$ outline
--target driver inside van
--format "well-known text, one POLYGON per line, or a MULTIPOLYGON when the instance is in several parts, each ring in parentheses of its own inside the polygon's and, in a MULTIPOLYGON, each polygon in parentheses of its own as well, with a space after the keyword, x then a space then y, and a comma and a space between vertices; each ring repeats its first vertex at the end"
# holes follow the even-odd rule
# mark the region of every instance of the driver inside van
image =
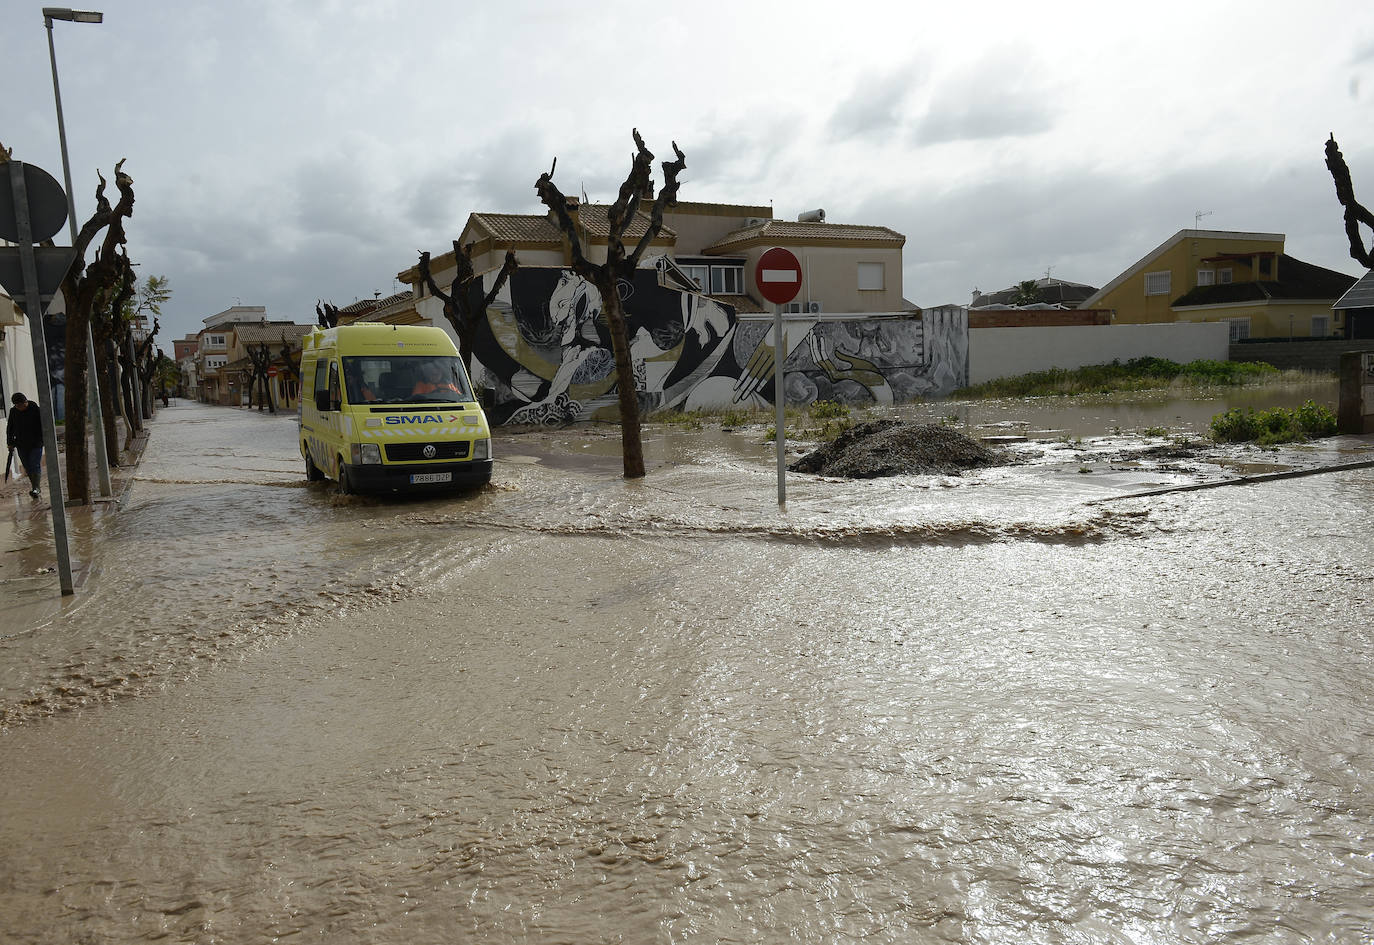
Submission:
POLYGON ((437 391, 458 394, 460 390, 449 380, 444 379, 442 370, 439 365, 433 362, 423 364, 420 370, 421 379, 417 381, 412 390, 412 395, 430 394, 437 391))
POLYGON ((363 379, 360 369, 355 366, 350 366, 346 374, 347 390, 350 402, 356 403, 366 401, 377 401, 377 396, 363 379))

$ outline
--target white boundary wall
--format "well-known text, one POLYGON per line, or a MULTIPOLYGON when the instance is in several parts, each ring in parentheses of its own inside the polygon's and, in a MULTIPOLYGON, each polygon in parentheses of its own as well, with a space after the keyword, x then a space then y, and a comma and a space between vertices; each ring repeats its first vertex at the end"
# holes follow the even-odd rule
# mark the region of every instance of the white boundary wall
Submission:
POLYGON ((1069 369, 1151 356, 1185 363, 1200 359, 1229 360, 1229 325, 1224 322, 1208 323, 990 328, 969 329, 969 384, 973 385, 992 380, 1055 368, 1069 369))
POLYGON ((10 406, 10 397, 18 390, 36 402, 39 396, 36 385, 36 377, 29 326, 26 321, 23 325, 3 325, 3 337, 0 341, 0 379, 3 383, 3 405, 0 409, 7 415, 10 406))

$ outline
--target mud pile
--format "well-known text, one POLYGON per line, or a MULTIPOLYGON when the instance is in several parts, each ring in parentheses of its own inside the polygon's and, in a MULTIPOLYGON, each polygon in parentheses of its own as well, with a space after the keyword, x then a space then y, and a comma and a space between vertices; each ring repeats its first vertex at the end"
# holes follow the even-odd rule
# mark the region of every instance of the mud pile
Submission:
POLYGON ((789 467, 792 471, 847 478, 873 478, 885 476, 923 474, 957 474, 965 470, 1004 464, 1008 460, 1000 453, 990 449, 964 434, 945 426, 904 422, 891 417, 863 423, 846 431, 834 440, 805 455, 789 467))

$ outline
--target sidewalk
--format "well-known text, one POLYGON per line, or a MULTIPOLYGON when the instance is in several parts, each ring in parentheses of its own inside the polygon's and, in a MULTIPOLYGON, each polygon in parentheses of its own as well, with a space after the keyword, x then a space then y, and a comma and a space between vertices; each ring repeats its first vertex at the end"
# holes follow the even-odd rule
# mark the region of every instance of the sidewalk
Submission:
MULTIPOLYGON (((67 534, 75 594, 63 597, 61 591, 48 490, 46 465, 51 459, 45 454, 45 470, 39 500, 28 496, 30 484, 17 459, 9 481, 0 483, 0 639, 33 630, 79 604, 84 586, 93 568, 99 568, 99 542, 95 535, 99 521, 118 510, 149 439, 154 420, 145 421, 145 431, 136 437, 130 449, 122 452, 119 467, 111 466, 111 497, 101 497, 93 441, 88 437, 91 505, 67 507, 67 534), (91 560, 82 560, 82 548, 91 560)), ((58 460, 66 492, 65 451, 59 447, 58 460)))

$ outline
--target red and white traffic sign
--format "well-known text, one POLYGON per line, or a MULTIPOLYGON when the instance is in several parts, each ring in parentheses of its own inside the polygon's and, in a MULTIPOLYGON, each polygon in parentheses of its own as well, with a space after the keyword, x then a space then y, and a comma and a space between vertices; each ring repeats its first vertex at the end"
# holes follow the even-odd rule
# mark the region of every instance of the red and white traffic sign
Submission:
POLYGON ((801 266, 796 256, 788 250, 781 248, 772 248, 764 253, 758 261, 755 271, 756 286, 765 299, 779 305, 785 304, 792 301, 800 291, 802 278, 801 266))

